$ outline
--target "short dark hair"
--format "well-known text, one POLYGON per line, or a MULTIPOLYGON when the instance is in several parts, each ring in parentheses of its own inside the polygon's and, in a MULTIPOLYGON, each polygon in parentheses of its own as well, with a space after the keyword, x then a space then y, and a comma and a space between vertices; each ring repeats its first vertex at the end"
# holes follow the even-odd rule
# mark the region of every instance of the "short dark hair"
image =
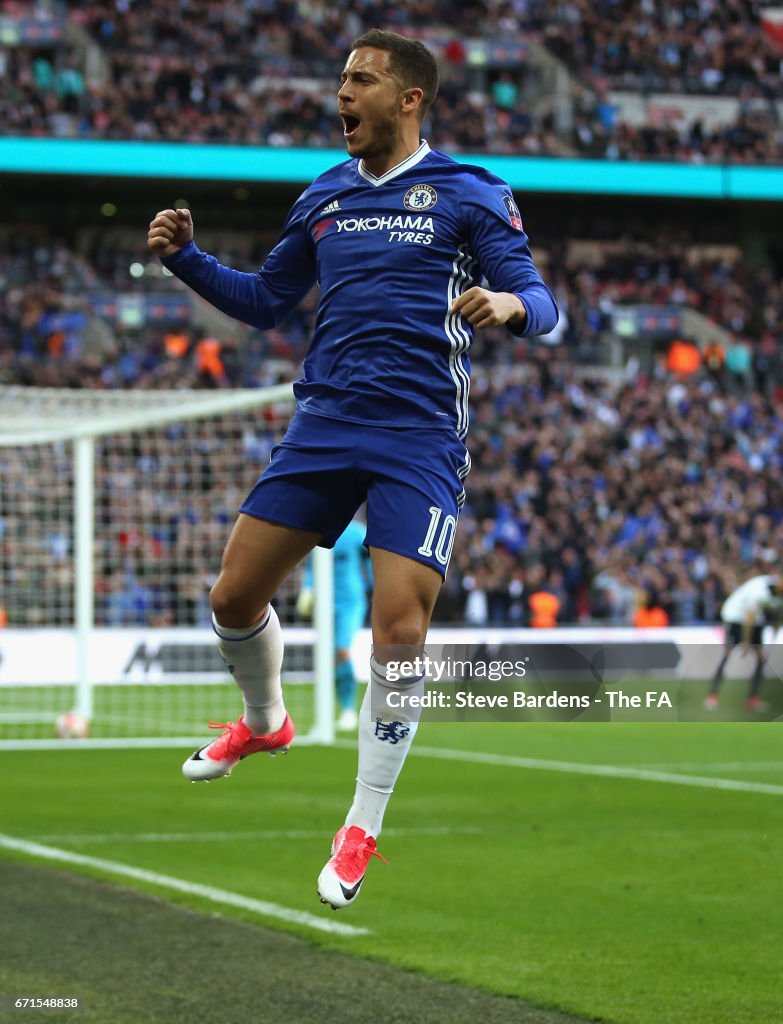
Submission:
POLYGON ((393 32, 373 28, 355 40, 352 47, 353 50, 363 47, 370 47, 389 52, 389 69, 403 89, 418 87, 422 89, 423 97, 420 109, 422 120, 438 92, 439 78, 437 64, 433 55, 420 41, 412 40, 393 32))

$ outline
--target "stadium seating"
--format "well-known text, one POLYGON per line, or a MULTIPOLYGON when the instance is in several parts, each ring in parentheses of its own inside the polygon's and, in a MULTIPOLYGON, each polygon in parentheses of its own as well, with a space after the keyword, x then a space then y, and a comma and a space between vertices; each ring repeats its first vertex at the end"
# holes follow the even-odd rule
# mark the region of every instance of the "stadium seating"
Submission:
MULTIPOLYGON (((537 254, 565 314, 554 335, 538 346, 500 331, 481 332, 473 346, 473 470, 453 563, 436 615, 475 622, 528 622, 530 588, 549 587, 559 598, 559 621, 629 622, 638 603, 656 601, 674 623, 714 620, 722 596, 781 547, 779 472, 780 420, 774 411, 783 386, 780 351, 783 289, 769 270, 750 266, 731 246, 694 246, 685 235, 574 239, 552 231, 537 254), (674 341, 699 341, 701 366, 692 374, 668 347, 674 341), (634 333, 637 349, 616 340, 634 333), (695 317, 708 333, 693 336, 695 317)), ((350 40, 374 23, 422 35, 439 51, 445 71, 441 98, 425 130, 434 143, 452 151, 766 163, 783 158, 775 104, 780 98, 780 51, 750 6, 712 5, 699 26, 685 3, 646 7, 577 1, 563 9, 542 3, 385 2, 222 5, 193 0, 175 18, 168 6, 152 3, 72 5, 4 0, 5 84, 0 109, 8 134, 341 147, 332 88, 350 40), (465 42, 476 39, 478 23, 483 41, 503 40, 509 53, 539 47, 567 64, 574 124, 564 127, 553 109, 532 108, 516 68, 498 62, 479 74, 465 42)), ((263 332, 193 318, 192 298, 153 260, 140 256, 138 236, 106 230, 60 238, 42 226, 0 238, 0 384, 101 388, 258 387, 292 378, 306 349, 315 308, 312 296, 278 331, 263 332)), ((226 238, 206 232, 198 238, 227 264, 254 270, 274 240, 271 235, 226 238)))
MULTIPOLYGON (((778 341, 783 299, 779 283, 767 271, 749 271, 731 248, 695 249, 663 238, 658 244, 573 242, 550 249, 547 275, 559 291, 567 320, 557 346, 535 345, 500 331, 482 333, 475 343, 472 426, 473 471, 451 571, 437 615, 498 623, 528 621, 529 575, 545 574, 536 584, 553 588, 560 600, 559 621, 601 620, 629 623, 640 594, 652 593, 674 623, 713 620, 718 603, 738 579, 781 547, 778 453, 783 437, 775 407, 783 381, 778 341), (651 338, 647 365, 632 358, 619 375, 601 366, 601 342, 615 314, 636 306, 649 310, 693 309, 729 329, 730 346, 717 349, 697 372, 683 377, 666 357, 671 334, 651 338), (577 372, 572 354, 594 366, 577 372)), ((127 239, 98 236, 79 251, 43 236, 5 242, 0 274, 6 283, 0 302, 0 382, 77 387, 196 387, 257 386, 292 378, 307 345, 313 310, 312 298, 279 331, 259 332, 240 326, 218 336, 192 323, 185 291, 152 261, 128 271, 138 252, 127 239), (122 310, 140 311, 127 297, 147 300, 158 318, 141 328, 123 320, 122 310)), ((219 250, 222 259, 248 269, 261 254, 248 248, 219 250)))
POLYGON ((428 139, 445 150, 528 155, 580 155, 618 160, 667 159, 690 162, 768 163, 783 160, 783 146, 776 103, 781 97, 781 46, 750 6, 712 7, 698 19, 686 3, 667 4, 663 14, 654 6, 576 3, 562 9, 537 1, 522 5, 493 2, 479 5, 426 2, 352 4, 218 5, 194 0, 181 10, 150 3, 81 5, 5 3, 4 88, 0 109, 7 133, 42 136, 233 143, 279 146, 342 146, 333 92, 349 42, 367 28, 378 24, 423 36, 441 57, 444 74, 441 97, 424 128, 428 139), (549 95, 530 68, 554 60, 569 86, 549 95))

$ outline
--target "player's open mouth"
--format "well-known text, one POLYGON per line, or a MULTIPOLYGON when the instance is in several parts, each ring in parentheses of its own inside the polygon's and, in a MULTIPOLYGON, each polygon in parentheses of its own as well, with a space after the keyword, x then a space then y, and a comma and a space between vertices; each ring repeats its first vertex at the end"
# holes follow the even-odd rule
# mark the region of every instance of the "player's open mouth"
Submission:
POLYGON ((341 115, 344 127, 344 137, 347 139, 351 138, 357 130, 360 124, 360 120, 352 115, 344 114, 341 115))

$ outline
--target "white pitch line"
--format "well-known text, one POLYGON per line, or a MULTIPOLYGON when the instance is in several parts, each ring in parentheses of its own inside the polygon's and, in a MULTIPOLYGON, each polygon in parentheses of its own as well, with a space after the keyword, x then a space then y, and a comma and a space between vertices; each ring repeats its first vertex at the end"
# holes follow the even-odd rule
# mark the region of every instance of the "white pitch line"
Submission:
POLYGON ((35 858, 91 868, 113 875, 127 878, 205 899, 219 905, 230 906, 320 931, 347 936, 361 936, 371 934, 368 929, 322 919, 312 914, 244 896, 224 890, 149 871, 113 861, 87 856, 70 851, 21 839, 0 833, 0 848, 20 852, 35 858))
POLYGON ((783 785, 771 784, 643 769, 624 766, 606 765, 527 758, 505 755, 436 748, 418 747, 414 745, 410 754, 438 759, 469 762, 565 773, 629 779, 703 788, 769 794, 783 797, 783 785))
MULTIPOLYGON (((53 843, 60 842, 80 844, 85 843, 153 843, 215 841, 246 841, 319 838, 329 844, 332 834, 321 830, 269 830, 265 831, 225 831, 203 832, 79 834, 64 833, 27 836, 28 840, 43 843, 53 843)), ((470 835, 483 833, 483 829, 473 827, 449 827, 389 828, 383 830, 383 836, 409 836, 470 835)))
POLYGON ((772 772, 783 772, 783 761, 772 761, 768 762, 756 761, 735 762, 656 762, 637 765, 636 768, 646 770, 656 770, 665 769, 676 772, 713 771, 751 772, 755 771, 772 772))

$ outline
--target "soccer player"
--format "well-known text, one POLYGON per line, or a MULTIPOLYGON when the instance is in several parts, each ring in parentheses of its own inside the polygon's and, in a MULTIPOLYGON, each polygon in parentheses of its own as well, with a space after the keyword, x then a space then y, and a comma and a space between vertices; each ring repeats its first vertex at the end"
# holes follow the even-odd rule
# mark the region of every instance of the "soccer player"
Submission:
POLYGON ((783 594, 783 575, 759 575, 746 580, 726 598, 721 610, 721 619, 725 625, 724 653, 714 675, 709 693, 704 702, 705 710, 716 710, 719 700, 719 690, 728 660, 734 648, 740 646, 745 650, 753 650, 755 657, 755 666, 746 703, 747 710, 764 714, 768 709, 767 703, 760 698, 759 693, 762 684, 765 659, 763 653, 763 630, 768 621, 772 621, 776 628, 780 624, 783 594))
POLYGON ((420 139, 421 122, 439 86, 435 59, 421 43, 375 29, 356 40, 342 72, 337 101, 349 158, 315 179, 291 208, 278 243, 257 273, 242 273, 224 266, 196 246, 189 210, 161 210, 150 223, 148 243, 175 275, 224 312, 264 330, 279 323, 316 282, 321 287, 314 334, 295 392, 299 408, 266 470, 241 507, 210 597, 218 646, 244 696, 244 714, 186 761, 182 770, 193 782, 227 775, 239 760, 257 751, 287 750, 295 729, 285 709, 280 679, 283 642, 272 601, 282 581, 315 545, 332 546, 363 502, 367 502, 367 532, 374 582, 371 622, 373 642, 370 681, 358 717, 358 773, 353 802, 318 881, 319 897, 336 909, 354 901, 376 848, 386 806, 417 730, 417 713, 398 708, 406 692, 423 686, 420 676, 387 671, 390 661, 410 662, 422 652, 433 607, 448 565, 470 461, 465 442, 468 425, 469 349, 474 331, 504 324, 517 335, 549 333, 558 321, 555 300, 533 264, 518 208, 507 184, 479 167, 461 165, 420 139))
MULTIPOLYGON (((367 583, 365 575, 366 549, 364 545, 365 529, 361 522, 353 519, 334 544, 334 618, 335 678, 339 709, 337 727, 339 731, 354 731, 359 724, 356 709, 356 681, 351 655, 351 648, 354 636, 364 623, 367 609, 367 583)), ((304 618, 311 617, 313 604, 313 575, 311 561, 307 559, 302 586, 297 602, 297 609, 304 618)))

